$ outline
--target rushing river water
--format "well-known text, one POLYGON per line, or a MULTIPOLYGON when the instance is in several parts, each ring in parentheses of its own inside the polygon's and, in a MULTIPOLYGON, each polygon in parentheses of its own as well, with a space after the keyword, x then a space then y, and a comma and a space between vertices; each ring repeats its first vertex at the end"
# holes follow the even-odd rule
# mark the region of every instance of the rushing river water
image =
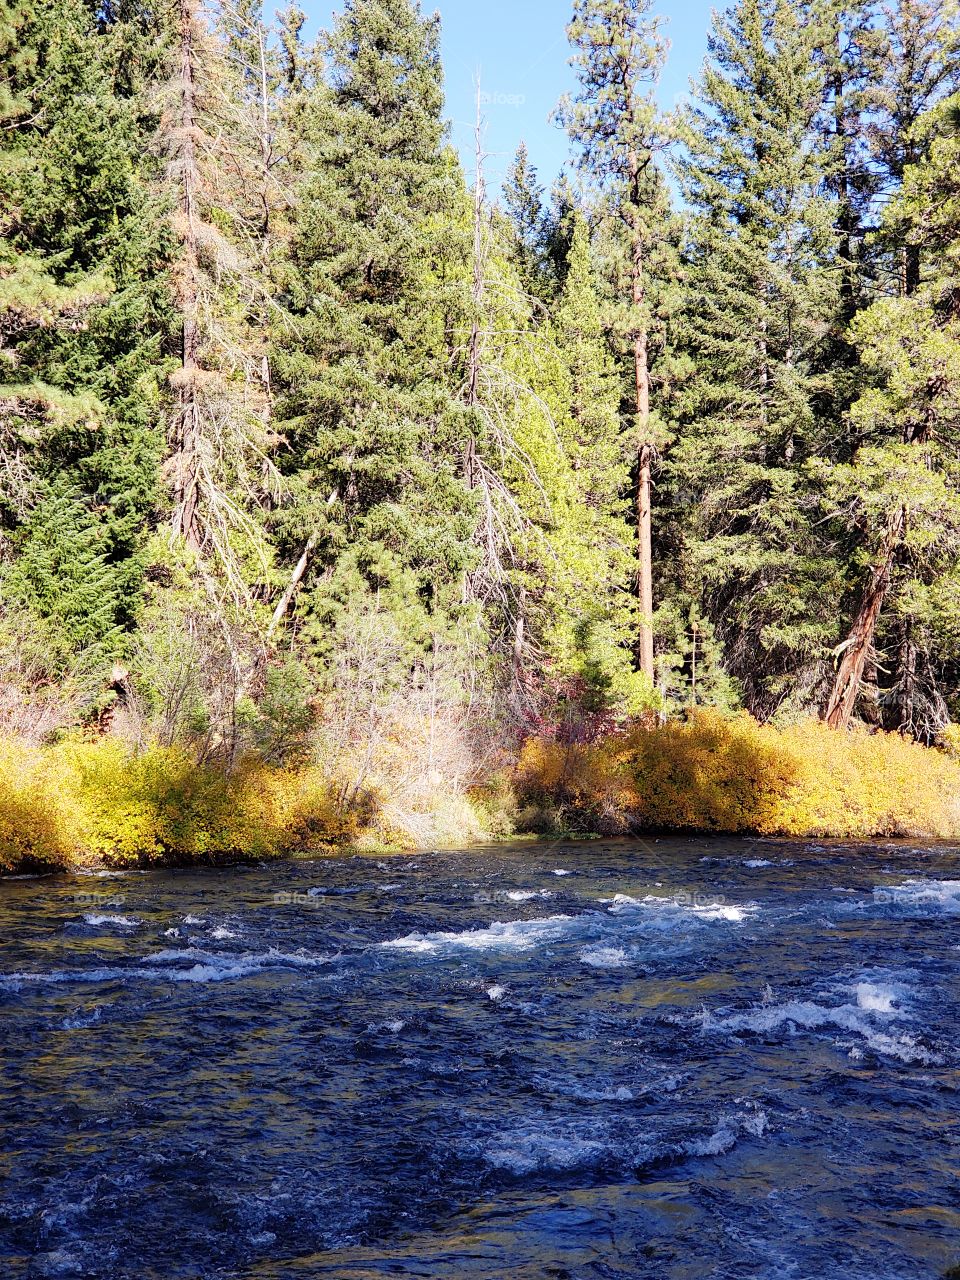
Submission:
POLYGON ((12 880, 0 882, 0 1276, 121 1280, 437 1278, 898 1280, 944 1276, 960 1262, 960 1045, 960 850, 949 848, 662 840, 276 864, 269 867, 12 880))

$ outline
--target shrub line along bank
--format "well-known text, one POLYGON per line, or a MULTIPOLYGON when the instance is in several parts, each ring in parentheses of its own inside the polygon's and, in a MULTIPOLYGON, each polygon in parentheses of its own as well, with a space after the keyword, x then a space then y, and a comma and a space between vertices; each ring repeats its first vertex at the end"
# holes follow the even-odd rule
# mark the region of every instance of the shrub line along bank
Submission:
POLYGON ((152 747, 136 753, 117 739, 71 740, 37 749, 12 740, 0 742, 0 870, 210 862, 389 844, 404 847, 467 844, 492 836, 577 831, 613 836, 651 831, 835 838, 908 837, 931 839, 960 838, 960 764, 948 751, 926 748, 894 734, 836 733, 813 721, 778 728, 748 718, 703 711, 654 728, 635 726, 587 744, 528 738, 516 761, 469 791, 438 778, 435 791, 403 824, 392 822, 389 807, 373 791, 351 792, 313 766, 287 770, 244 758, 229 772, 219 764, 201 763, 179 748, 152 747))

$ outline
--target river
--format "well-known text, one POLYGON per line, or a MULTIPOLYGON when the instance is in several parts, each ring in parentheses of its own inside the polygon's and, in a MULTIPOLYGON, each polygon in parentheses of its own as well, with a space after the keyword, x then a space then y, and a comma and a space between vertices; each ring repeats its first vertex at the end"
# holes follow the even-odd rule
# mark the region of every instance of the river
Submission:
POLYGON ((446 1280, 636 1280, 901 1280, 942 1277, 960 1262, 960 1077, 960 852, 956 848, 718 840, 651 840, 507 847, 391 858, 357 857, 221 869, 8 879, 0 882, 0 1275, 6 1278, 79 1276, 105 1280, 339 1280, 407 1276, 446 1280))

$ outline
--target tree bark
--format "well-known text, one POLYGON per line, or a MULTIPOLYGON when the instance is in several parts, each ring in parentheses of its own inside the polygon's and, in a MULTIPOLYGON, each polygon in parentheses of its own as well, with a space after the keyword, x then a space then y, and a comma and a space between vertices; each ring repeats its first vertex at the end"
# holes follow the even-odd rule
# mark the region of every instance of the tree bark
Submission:
MULTIPOLYGON (((471 298, 473 314, 469 341, 466 398, 468 406, 475 407, 479 398, 479 383, 481 364, 481 318, 485 295, 483 224, 483 213, 485 196, 483 138, 483 124, 479 80, 476 85, 475 152, 476 165, 472 235, 473 274, 471 298)), ((464 481, 468 489, 473 489, 476 479, 476 440, 471 430, 464 447, 463 462, 464 481)))
POLYGON ((637 593, 640 611, 638 642, 638 660, 640 671, 654 681, 652 515, 652 468, 655 448, 649 438, 650 412, 650 390, 648 336, 645 322, 639 323, 645 302, 644 253, 639 226, 633 227, 632 280, 632 298, 638 324, 634 337, 635 399, 639 441, 637 465, 636 508, 638 551, 637 593))
POLYGON ((197 226, 198 172, 196 150, 196 105, 194 37, 196 28, 198 0, 180 0, 180 63, 181 101, 178 155, 183 223, 179 280, 179 302, 182 315, 181 371, 177 381, 177 404, 173 460, 174 494, 173 531, 196 550, 201 542, 198 515, 199 487, 197 449, 200 430, 197 384, 199 369, 198 284, 199 264, 197 226))
POLYGON ((270 640, 289 609, 300 583, 306 572, 312 553, 316 546, 319 536, 314 532, 309 536, 302 553, 292 573, 289 581, 276 606, 266 633, 266 639, 270 640))
POLYGON ((880 553, 863 594, 847 640, 824 717, 830 728, 845 729, 849 726, 859 694, 865 666, 871 655, 878 618, 889 590, 892 567, 898 545, 903 535, 906 512, 901 507, 889 524, 880 553))

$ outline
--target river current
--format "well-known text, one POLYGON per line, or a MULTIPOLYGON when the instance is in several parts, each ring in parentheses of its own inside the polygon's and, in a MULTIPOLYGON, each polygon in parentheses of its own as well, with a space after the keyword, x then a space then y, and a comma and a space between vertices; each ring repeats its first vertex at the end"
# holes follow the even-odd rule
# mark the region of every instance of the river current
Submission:
POLYGON ((960 852, 956 848, 718 840, 655 840, 509 847, 393 858, 351 858, 198 871, 158 871, 0 880, 0 1277, 114 1280, 348 1280, 403 1276, 448 1280, 699 1280, 905 1280, 945 1277, 960 1263, 960 852))

